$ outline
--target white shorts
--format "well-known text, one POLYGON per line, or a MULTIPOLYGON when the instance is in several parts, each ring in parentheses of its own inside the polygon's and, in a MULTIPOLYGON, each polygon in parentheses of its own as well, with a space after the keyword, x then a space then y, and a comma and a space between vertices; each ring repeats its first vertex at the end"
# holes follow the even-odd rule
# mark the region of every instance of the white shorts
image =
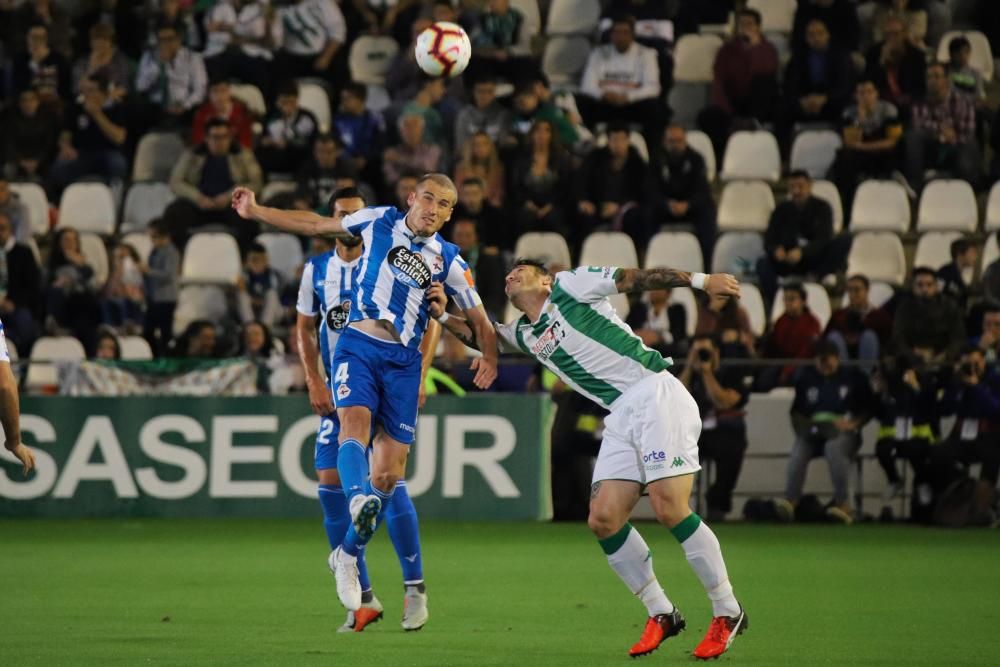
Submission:
POLYGON ((702 426, 698 407, 692 396, 678 379, 668 372, 661 372, 640 381, 619 398, 611 412, 605 419, 604 435, 594 470, 593 481, 612 480, 635 481, 643 485, 665 478, 691 474, 700 470, 698 442, 702 426))

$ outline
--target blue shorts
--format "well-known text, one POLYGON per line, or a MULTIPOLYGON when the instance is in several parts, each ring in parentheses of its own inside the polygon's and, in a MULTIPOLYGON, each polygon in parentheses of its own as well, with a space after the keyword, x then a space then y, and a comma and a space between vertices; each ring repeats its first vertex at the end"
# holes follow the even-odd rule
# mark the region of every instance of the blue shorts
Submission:
POLYGON ((338 440, 340 426, 336 411, 321 418, 319 428, 317 432, 314 457, 316 470, 337 469, 339 444, 338 440))
POLYGON ((364 406, 371 410, 373 423, 381 425, 389 437, 408 446, 414 440, 418 409, 418 396, 421 371, 421 353, 400 344, 380 340, 348 327, 340 337, 333 357, 333 393, 337 408, 364 406))

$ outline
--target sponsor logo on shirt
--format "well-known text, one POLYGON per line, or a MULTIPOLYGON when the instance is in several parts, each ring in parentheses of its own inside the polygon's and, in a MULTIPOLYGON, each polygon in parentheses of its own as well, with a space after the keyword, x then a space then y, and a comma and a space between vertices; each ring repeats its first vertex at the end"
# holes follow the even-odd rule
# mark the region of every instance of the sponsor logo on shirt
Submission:
POLYGON ((327 311, 326 316, 326 321, 327 325, 331 330, 340 331, 346 326, 349 320, 351 308, 351 303, 348 299, 334 306, 327 311))
POLYGON ((531 348, 532 354, 540 361, 546 361, 559 347, 566 334, 561 322, 556 321, 541 334, 531 348))
POLYGON ((431 270, 421 255, 401 246, 397 246, 391 249, 387 256, 386 261, 396 280, 410 287, 425 289, 430 287, 432 276, 431 270))

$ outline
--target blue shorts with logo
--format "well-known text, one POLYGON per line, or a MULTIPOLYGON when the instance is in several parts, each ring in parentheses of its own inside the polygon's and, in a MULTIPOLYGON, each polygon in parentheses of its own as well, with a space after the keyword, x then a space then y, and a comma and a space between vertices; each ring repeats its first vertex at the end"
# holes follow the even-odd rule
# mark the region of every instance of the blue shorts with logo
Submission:
MULTIPOLYGON (((340 425, 336 411, 322 417, 315 441, 314 456, 316 470, 337 469, 339 445, 339 435, 340 425)), ((369 443, 365 454, 370 457, 372 433, 369 438, 369 443)))
POLYGON ((371 411, 373 423, 381 425, 388 436, 403 444, 412 444, 415 434, 418 409, 418 396, 421 371, 421 355, 419 350, 408 348, 400 344, 377 339, 348 327, 340 337, 333 358, 333 394, 336 407, 365 406, 371 411))

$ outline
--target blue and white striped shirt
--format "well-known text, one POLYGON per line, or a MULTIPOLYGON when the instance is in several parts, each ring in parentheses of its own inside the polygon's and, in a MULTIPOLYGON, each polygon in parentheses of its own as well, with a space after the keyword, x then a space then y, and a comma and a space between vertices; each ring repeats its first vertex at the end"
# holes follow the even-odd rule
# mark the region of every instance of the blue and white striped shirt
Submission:
POLYGON ((332 360, 339 337, 347 325, 354 307, 353 302, 356 272, 361 258, 346 263, 335 251, 331 250, 308 260, 304 267, 298 293, 297 312, 309 316, 321 315, 318 337, 321 357, 328 385, 333 386, 332 360))
POLYGON ((413 233, 405 224, 405 213, 391 207, 371 207, 359 211, 345 218, 342 223, 346 232, 363 238, 364 248, 357 278, 355 306, 351 313, 350 322, 368 319, 388 321, 393 325, 402 344, 410 348, 418 348, 429 319, 428 307, 424 292, 434 281, 443 283, 446 292, 462 310, 473 308, 481 304, 468 264, 460 257, 458 247, 435 234, 431 237, 422 237, 413 233))

